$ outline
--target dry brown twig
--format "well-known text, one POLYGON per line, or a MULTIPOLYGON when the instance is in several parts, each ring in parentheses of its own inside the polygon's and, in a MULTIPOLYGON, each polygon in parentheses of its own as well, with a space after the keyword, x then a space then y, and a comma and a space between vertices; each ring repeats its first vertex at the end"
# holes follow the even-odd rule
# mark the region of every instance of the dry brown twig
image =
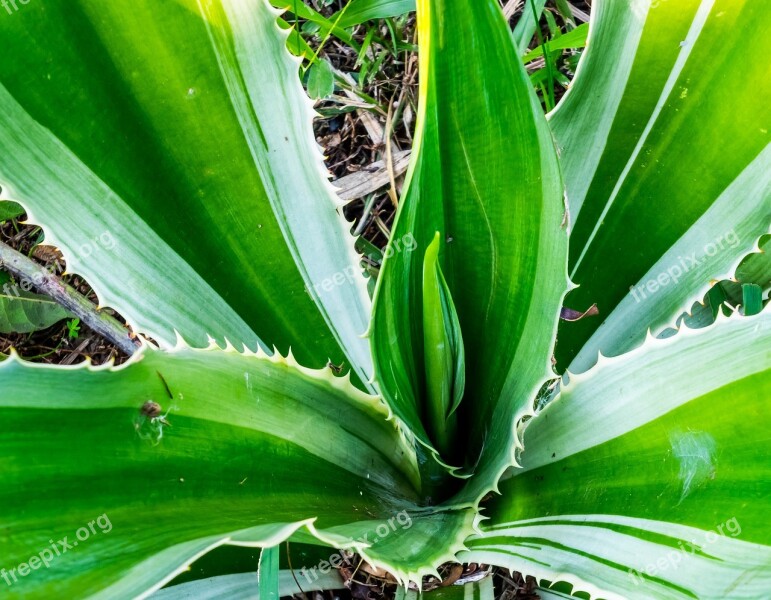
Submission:
POLYGON ((42 293, 50 297, 73 314, 98 334, 111 342, 124 353, 130 355, 137 351, 141 344, 139 340, 131 336, 130 332, 113 317, 100 309, 72 287, 55 275, 0 240, 0 265, 17 277, 30 282, 42 293))

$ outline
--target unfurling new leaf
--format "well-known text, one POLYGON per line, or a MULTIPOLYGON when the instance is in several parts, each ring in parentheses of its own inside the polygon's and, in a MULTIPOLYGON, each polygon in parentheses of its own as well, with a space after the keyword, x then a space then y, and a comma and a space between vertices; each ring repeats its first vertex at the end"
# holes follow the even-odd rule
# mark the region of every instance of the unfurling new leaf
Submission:
POLYGON ((432 432, 434 441, 445 456, 451 456, 457 428, 457 420, 455 413, 462 399, 465 386, 465 357, 461 330, 456 310, 439 262, 440 236, 438 231, 426 251, 423 266, 423 321, 426 386, 426 404, 425 411, 433 428, 432 432))

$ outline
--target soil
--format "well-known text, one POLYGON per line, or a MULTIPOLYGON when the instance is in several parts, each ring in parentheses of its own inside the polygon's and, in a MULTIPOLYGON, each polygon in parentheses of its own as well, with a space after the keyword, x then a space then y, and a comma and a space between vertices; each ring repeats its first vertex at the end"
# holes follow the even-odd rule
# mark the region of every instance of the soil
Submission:
MULTIPOLYGON (((94 364, 104 364, 110 361, 121 364, 129 358, 111 343, 92 331, 89 327, 82 323, 78 324, 77 332, 71 330, 69 321, 61 321, 48 328, 32 333, 20 333, 0 334, 0 354, 8 354, 12 348, 24 359, 33 362, 68 365, 80 363, 89 356, 94 364)), ((65 261, 58 249, 44 244, 44 234, 39 226, 24 223, 26 214, 16 219, 0 223, 0 240, 39 263, 51 272, 62 274, 61 279, 95 304, 99 301, 90 285, 82 278, 76 275, 67 274, 65 261)), ((103 309, 125 325, 125 319, 110 308, 103 309)))

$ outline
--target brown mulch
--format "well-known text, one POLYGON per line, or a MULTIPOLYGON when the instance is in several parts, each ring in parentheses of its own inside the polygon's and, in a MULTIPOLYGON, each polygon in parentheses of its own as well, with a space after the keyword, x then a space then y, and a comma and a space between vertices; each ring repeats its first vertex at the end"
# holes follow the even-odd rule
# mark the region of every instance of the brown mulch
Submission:
MULTIPOLYGON (((94 364, 99 365, 114 361, 116 365, 124 362, 129 358, 111 343, 92 331, 87 325, 79 322, 76 333, 70 334, 69 320, 64 320, 44 330, 31 333, 16 333, 0 334, 0 354, 9 354, 12 347, 23 359, 35 362, 68 365, 80 363, 89 356, 94 364)), ((61 274, 61 279, 74 288, 93 303, 98 304, 98 298, 89 284, 81 277, 66 273, 66 264, 58 249, 44 244, 44 234, 39 226, 23 223, 27 215, 22 215, 18 219, 0 222, 0 240, 39 263, 51 272, 61 274)), ((125 319, 109 307, 104 309, 124 325, 125 319)))

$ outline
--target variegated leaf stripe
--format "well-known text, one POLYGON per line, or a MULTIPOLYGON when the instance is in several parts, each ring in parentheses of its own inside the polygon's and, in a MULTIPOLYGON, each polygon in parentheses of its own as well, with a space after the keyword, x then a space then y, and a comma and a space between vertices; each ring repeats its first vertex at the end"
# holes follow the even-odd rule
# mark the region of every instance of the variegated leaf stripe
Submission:
POLYGON ((146 348, 120 368, 54 367, 28 364, 12 358, 0 364, 3 467, 0 471, 3 511, 0 521, 1 570, 10 578, 10 594, 27 598, 50 597, 51 593, 103 598, 143 596, 168 581, 199 556, 222 544, 272 546, 289 537, 342 548, 353 548, 373 564, 387 568, 405 580, 418 579, 465 547, 462 542, 472 531, 473 511, 436 512, 416 506, 417 468, 414 448, 391 420, 381 400, 354 389, 346 378, 333 378, 328 370, 313 371, 299 367, 290 359, 181 347, 170 353, 146 348), (49 567, 24 574, 18 568, 40 554, 47 556, 49 567), (146 412, 148 400, 160 404, 155 412, 146 412), (101 515, 106 527, 100 530, 92 524, 101 515), (69 535, 68 549, 55 543, 69 535))
POLYGON ((313 111, 297 77, 297 65, 285 48, 286 35, 276 25, 277 12, 264 0, 179 0, 161 5, 147 0, 104 4, 93 0, 56 1, 30 5, 0 21, 6 52, 0 71, 0 175, 5 197, 18 200, 27 208, 31 221, 44 225, 48 241, 62 248, 69 270, 86 276, 103 303, 124 314, 133 327, 168 347, 175 345, 177 332, 192 345, 206 346, 210 337, 255 349, 261 338, 264 348, 292 349, 304 364, 319 366, 329 360, 347 363, 365 383, 371 376, 369 349, 363 336, 368 326, 369 300, 358 259, 311 130, 313 111))
POLYGON ((586 374, 573 376, 559 399, 547 406, 526 428, 521 469, 512 470, 501 486, 502 497, 491 504, 483 535, 470 541, 471 552, 461 554, 461 560, 498 563, 550 581, 567 581, 599 598, 760 598, 771 586, 771 530, 767 516, 771 510, 771 404, 771 310, 752 317, 720 318, 714 326, 699 330, 683 330, 667 340, 649 339, 644 346, 616 359, 604 359, 586 374))
MULTIPOLYGON (((256 590, 257 580, 257 573, 240 573, 229 575, 223 575, 172 586, 158 591, 150 596, 151 600, 188 600, 192 598, 199 600, 213 600, 224 598, 231 600, 259 600, 259 594, 256 590)), ((325 574, 320 574, 315 578, 304 578, 289 570, 280 570, 279 575, 279 588, 280 598, 315 591, 342 589, 343 583, 338 571, 334 570, 325 574)))
POLYGON ((550 120, 559 148, 572 217, 570 276, 580 287, 567 300, 579 309, 597 303, 603 318, 562 324, 557 357, 574 372, 583 372, 595 363, 599 352, 612 357, 640 344, 649 328, 656 334, 674 323, 682 308, 701 298, 714 280, 729 277, 742 256, 755 249, 758 238, 769 231, 771 223, 771 154, 768 135, 771 119, 768 85, 757 93, 737 96, 731 92, 748 80, 762 79, 764 63, 754 59, 771 50, 771 40, 751 24, 769 16, 767 4, 743 0, 607 0, 594 3, 589 43, 572 87, 550 120))
POLYGON ((411 235, 415 250, 393 254, 385 260, 376 289, 371 331, 376 377, 395 415, 413 431, 417 439, 431 449, 434 445, 420 417, 426 413, 423 338, 422 269, 426 248, 439 232, 439 261, 456 309, 464 343, 466 399, 457 409, 458 420, 467 423, 455 447, 465 448, 466 456, 443 456, 444 462, 474 474, 454 502, 474 504, 494 487, 496 479, 512 464, 516 446, 515 423, 531 411, 531 400, 553 372, 551 363, 560 305, 567 288, 567 239, 564 198, 553 141, 503 15, 495 0, 471 3, 421 0, 418 4, 418 25, 421 42, 421 91, 413 157, 394 228, 392 246, 411 235))

